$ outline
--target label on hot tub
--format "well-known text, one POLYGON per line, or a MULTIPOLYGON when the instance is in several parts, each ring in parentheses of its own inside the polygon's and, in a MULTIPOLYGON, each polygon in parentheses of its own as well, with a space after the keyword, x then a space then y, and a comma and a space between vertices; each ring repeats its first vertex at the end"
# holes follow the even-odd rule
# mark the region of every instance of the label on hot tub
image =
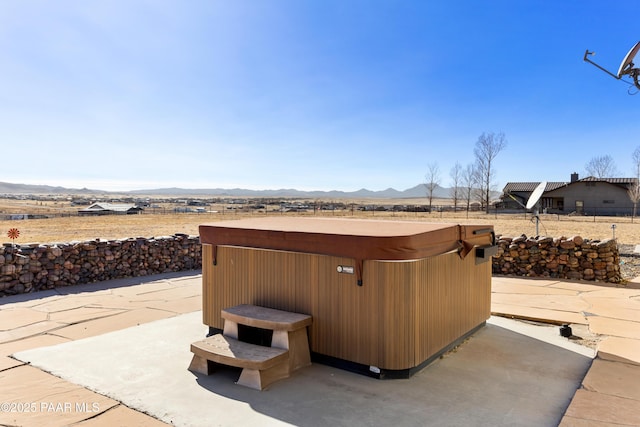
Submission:
POLYGON ((340 273, 350 274, 354 274, 354 267, 352 266, 346 266, 340 265, 338 266, 337 267, 337 272, 340 273))

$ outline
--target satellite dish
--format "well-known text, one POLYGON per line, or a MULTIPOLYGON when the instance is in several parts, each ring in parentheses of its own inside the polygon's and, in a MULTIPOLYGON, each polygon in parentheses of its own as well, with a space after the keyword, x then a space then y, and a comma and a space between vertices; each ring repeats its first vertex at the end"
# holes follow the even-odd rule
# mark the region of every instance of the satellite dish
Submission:
POLYGON ((623 75, 628 74, 632 74, 634 69, 634 63, 632 62, 634 58, 640 49, 640 41, 632 47, 624 58, 620 66, 617 74, 617 78, 620 79, 623 75))
MULTIPOLYGON (((531 194, 527 202, 526 207, 529 210, 533 208, 538 202, 545 190, 547 185, 547 181, 543 181, 537 186, 531 194)), ((540 221, 537 208, 534 212, 535 221, 536 225, 536 235, 539 235, 539 223, 540 221)))
MULTIPOLYGON (((640 42, 637 42, 629 51, 621 63, 617 74, 613 73, 589 59, 589 55, 595 55, 595 52, 591 52, 586 49, 583 60, 590 63, 611 76, 620 81, 623 75, 629 75, 633 80, 633 85, 640 91, 640 68, 635 68, 634 66, 633 59, 640 50, 640 42)), ((626 84, 632 84, 623 80, 626 84)))
POLYGON ((536 204, 539 200, 543 193, 547 185, 547 181, 543 181, 535 188, 528 200, 526 205, 526 209, 532 209, 536 204))

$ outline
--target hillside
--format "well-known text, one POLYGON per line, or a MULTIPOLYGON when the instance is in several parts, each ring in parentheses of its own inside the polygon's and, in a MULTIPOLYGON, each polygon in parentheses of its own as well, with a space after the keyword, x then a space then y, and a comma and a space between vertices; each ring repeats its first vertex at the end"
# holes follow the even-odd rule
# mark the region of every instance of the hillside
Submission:
POLYGON ((85 188, 80 189, 64 188, 66 187, 43 185, 38 185, 20 184, 4 182, 0 182, 0 194, 87 194, 106 193, 105 191, 99 190, 93 190, 85 188))
MULTIPOLYGON (((349 192, 333 190, 329 191, 304 191, 295 189, 259 190, 253 190, 238 188, 225 189, 221 188, 192 189, 188 188, 164 188, 126 191, 116 192, 120 194, 141 195, 186 196, 204 195, 217 196, 248 197, 288 197, 311 198, 404 198, 425 197, 426 192, 423 185, 419 184, 412 188, 403 191, 399 191, 392 188, 380 191, 373 191, 365 189, 349 192)), ((84 188, 80 189, 46 185, 35 185, 0 182, 0 194, 100 194, 117 193, 100 190, 84 188)), ((434 197, 445 198, 449 197, 449 189, 439 187, 435 193, 434 197)))
MULTIPOLYGON (((362 198, 393 199, 426 198, 426 189, 424 184, 419 184, 411 188, 401 191, 391 188, 378 191, 374 191, 363 188, 359 190, 350 192, 334 190, 328 191, 304 191, 291 188, 287 189, 265 190, 254 190, 238 188, 227 189, 223 188, 207 188, 201 189, 177 188, 178 187, 112 192, 84 188, 80 189, 68 188, 57 186, 20 184, 0 182, 0 194, 31 194, 58 195, 113 194, 145 195, 164 196, 182 196, 187 197, 192 196, 247 197, 280 197, 313 198, 347 199, 362 198)), ((434 192, 434 198, 450 198, 451 189, 438 186, 434 192)), ((500 192, 495 192, 494 197, 499 196, 500 192)))

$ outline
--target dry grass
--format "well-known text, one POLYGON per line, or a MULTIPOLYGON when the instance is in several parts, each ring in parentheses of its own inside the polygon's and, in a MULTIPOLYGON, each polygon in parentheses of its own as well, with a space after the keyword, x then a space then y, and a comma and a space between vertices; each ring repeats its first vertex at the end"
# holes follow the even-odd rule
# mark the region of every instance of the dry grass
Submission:
MULTIPOLYGON (((132 237, 155 237, 182 233, 192 235, 198 235, 198 225, 208 222, 241 218, 249 216, 265 216, 267 213, 235 213, 222 210, 217 213, 189 214, 152 214, 87 217, 74 216, 61 218, 12 221, 0 221, 0 242, 11 243, 6 231, 14 227, 20 230, 20 237, 15 241, 19 244, 38 243, 44 244, 99 239, 120 239, 132 237)), ((467 218, 467 213, 403 213, 381 212, 337 212, 325 211, 314 214, 319 217, 339 217, 440 222, 487 224, 493 225, 496 233, 508 236, 535 236, 535 224, 529 215, 517 214, 487 215, 483 213, 472 213, 467 218)), ((629 218, 605 217, 574 217, 550 215, 542 215, 538 234, 554 237, 579 235, 589 239, 607 239, 613 236, 612 224, 616 224, 615 236, 621 244, 640 244, 640 220, 633 221, 629 218)), ((268 216, 295 215, 314 216, 313 212, 294 214, 283 214, 269 211, 268 216)))

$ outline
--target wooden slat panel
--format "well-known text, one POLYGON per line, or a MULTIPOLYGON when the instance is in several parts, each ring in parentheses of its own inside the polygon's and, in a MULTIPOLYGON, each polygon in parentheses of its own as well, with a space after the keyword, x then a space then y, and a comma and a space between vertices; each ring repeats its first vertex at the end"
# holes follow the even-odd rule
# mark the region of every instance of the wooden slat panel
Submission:
POLYGON ((378 346, 380 334, 380 318, 377 312, 378 296, 378 289, 366 272, 363 278, 364 286, 358 286, 356 274, 350 274, 340 273, 336 270, 338 265, 355 266, 353 259, 325 256, 318 256, 318 298, 314 313, 312 346, 312 350, 319 353, 364 364, 377 366, 379 362, 378 346))
POLYGON ((367 263, 372 272, 372 278, 379 290, 379 300, 378 311, 374 315, 379 318, 379 368, 399 370, 413 367, 413 352, 415 329, 414 319, 415 303, 415 277, 414 262, 376 262, 367 263))
POLYGON ((368 261, 364 263, 363 286, 357 286, 356 276, 337 272, 337 265, 354 265, 353 260, 346 258, 281 251, 218 246, 218 266, 212 266, 211 244, 203 247, 203 318, 205 324, 223 329, 223 322, 220 313, 222 309, 240 304, 252 304, 311 315, 314 319, 310 329, 311 350, 318 353, 384 369, 407 369, 418 365, 487 319, 490 314, 490 262, 476 265, 473 255, 462 260, 455 252, 416 261, 368 261))
POLYGON ((241 304, 250 304, 311 315, 311 287, 317 282, 312 265, 316 264, 314 255, 297 253, 221 246, 217 250, 217 265, 213 266, 213 253, 211 245, 203 245, 203 317, 205 324, 222 329, 223 323, 220 313, 222 309, 241 304))
POLYGON ((415 364, 419 364, 430 357, 486 320, 490 315, 490 287, 491 275, 486 263, 476 265, 472 255, 462 260, 457 254, 453 253, 422 260, 416 266, 417 275, 416 306, 415 364))
POLYGON ((203 313, 203 324, 210 326, 216 326, 216 320, 214 315, 213 317, 213 310, 211 306, 211 302, 213 299, 213 294, 214 290, 213 285, 213 274, 212 270, 213 266, 213 247, 209 244, 202 244, 202 291, 203 313))

